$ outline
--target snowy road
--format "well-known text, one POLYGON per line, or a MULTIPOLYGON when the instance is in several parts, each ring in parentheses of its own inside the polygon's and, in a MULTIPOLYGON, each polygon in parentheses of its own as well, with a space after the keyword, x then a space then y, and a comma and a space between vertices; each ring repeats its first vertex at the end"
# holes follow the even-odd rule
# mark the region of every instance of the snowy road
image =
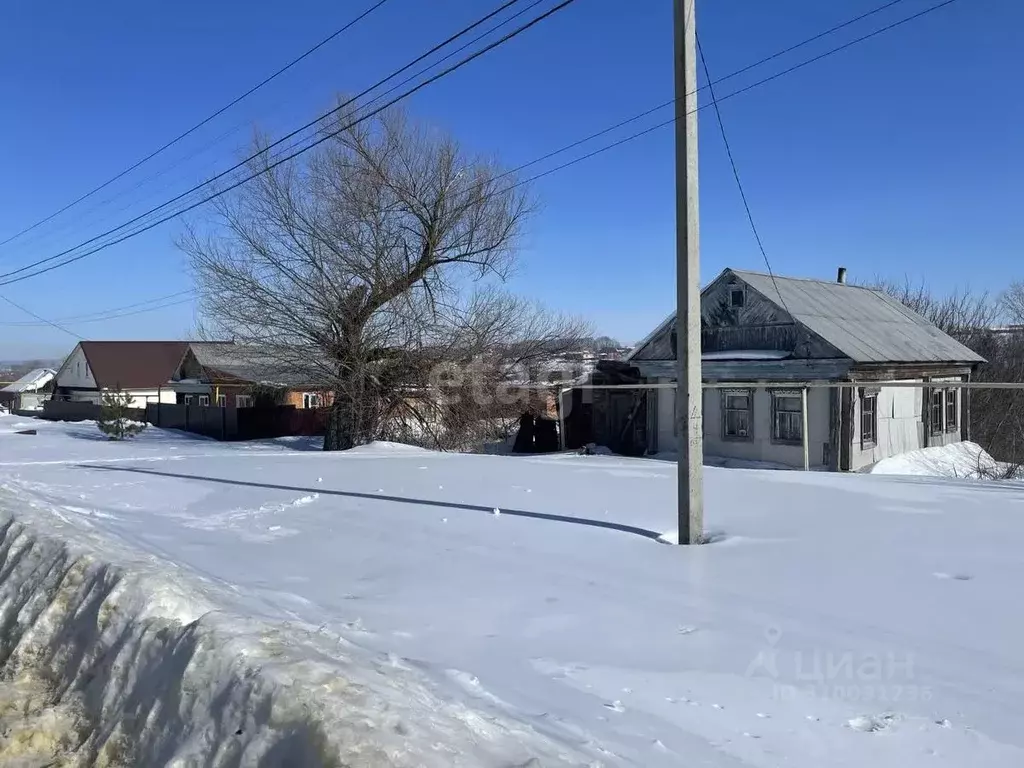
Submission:
POLYGON ((13 435, 9 419, 0 421, 0 504, 25 522, 110 547, 111 559, 140 564, 189 597, 154 595, 154 609, 189 619, 182 601, 273 626, 287 622, 342 641, 345 655, 382 661, 418 680, 442 700, 459 702, 486 717, 517 724, 573 754, 615 765, 674 766, 1024 766, 1024 621, 1015 607, 1024 576, 1024 486, 908 478, 708 469, 706 523, 716 542, 700 548, 672 548, 653 539, 673 526, 675 466, 657 461, 571 456, 506 458, 432 453, 380 445, 337 456, 276 444, 221 444, 153 431, 124 446, 95 440, 88 425, 41 425, 37 437, 13 435))

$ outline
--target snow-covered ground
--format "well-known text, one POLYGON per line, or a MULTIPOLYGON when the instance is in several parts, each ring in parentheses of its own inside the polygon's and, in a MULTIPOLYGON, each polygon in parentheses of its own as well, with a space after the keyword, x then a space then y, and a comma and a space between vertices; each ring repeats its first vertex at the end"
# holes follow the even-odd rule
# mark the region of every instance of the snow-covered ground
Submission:
POLYGON ((511 457, 441 454, 385 444, 327 456, 303 441, 224 444, 151 430, 125 445, 104 442, 89 424, 55 424, 0 417, 0 509, 13 518, 0 539, 1 721, 6 725, 5 698, 25 710, 21 737, 0 747, 0 763, 16 754, 103 753, 115 765, 164 765, 174 756, 212 765, 369 765, 900 766, 1024 766, 1024 620, 1016 608, 1024 572, 1024 484, 926 478, 706 468, 706 523, 713 543, 697 548, 668 547, 656 538, 674 527, 675 467, 667 462, 600 456, 511 457), (35 437, 12 434, 24 426, 40 429, 35 437))

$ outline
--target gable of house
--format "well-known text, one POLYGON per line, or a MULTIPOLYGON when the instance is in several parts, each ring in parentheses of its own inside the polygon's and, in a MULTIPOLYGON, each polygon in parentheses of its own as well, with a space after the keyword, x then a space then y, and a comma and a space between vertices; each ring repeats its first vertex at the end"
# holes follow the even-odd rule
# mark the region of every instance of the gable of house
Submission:
POLYGON ((55 386, 74 389, 97 389, 97 385, 80 342, 72 351, 63 363, 57 373, 55 380, 55 386))
MULTIPOLYGON (((983 358, 892 298, 877 290, 841 283, 774 276, 753 272, 727 269, 701 292, 702 351, 705 355, 730 352, 755 353, 759 351, 785 352, 788 359, 844 359, 856 363, 981 363, 983 358)), ((674 313, 637 347, 628 360, 675 360, 674 332, 675 319, 674 313)))
POLYGON ((151 390, 165 386, 174 376, 188 348, 188 342, 174 341, 81 341, 62 366, 57 378, 57 385, 65 388, 94 389, 151 390))

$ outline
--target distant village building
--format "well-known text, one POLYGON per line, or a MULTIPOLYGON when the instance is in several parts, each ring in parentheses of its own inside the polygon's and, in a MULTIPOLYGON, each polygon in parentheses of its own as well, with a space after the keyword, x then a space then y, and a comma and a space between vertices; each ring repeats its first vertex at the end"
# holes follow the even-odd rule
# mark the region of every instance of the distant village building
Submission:
POLYGON ((43 401, 49 398, 56 372, 48 368, 37 368, 25 374, 13 382, 0 389, 0 406, 15 411, 41 410, 43 401))

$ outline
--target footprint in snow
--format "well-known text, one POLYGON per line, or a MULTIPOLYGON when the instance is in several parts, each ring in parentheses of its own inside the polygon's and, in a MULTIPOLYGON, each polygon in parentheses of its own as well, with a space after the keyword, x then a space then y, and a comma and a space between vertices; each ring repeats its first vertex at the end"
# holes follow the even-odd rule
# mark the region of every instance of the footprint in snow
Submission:
POLYGON ((935 578, 945 580, 951 580, 968 581, 972 579, 972 575, 960 573, 952 574, 941 572, 936 572, 932 574, 935 578))
POLYGON ((616 700, 610 703, 605 703, 603 706, 607 709, 619 713, 625 712, 625 708, 620 700, 616 700))
POLYGON ((697 631, 697 627, 689 626, 681 626, 677 629, 677 633, 681 635, 686 635, 691 634, 697 631))

